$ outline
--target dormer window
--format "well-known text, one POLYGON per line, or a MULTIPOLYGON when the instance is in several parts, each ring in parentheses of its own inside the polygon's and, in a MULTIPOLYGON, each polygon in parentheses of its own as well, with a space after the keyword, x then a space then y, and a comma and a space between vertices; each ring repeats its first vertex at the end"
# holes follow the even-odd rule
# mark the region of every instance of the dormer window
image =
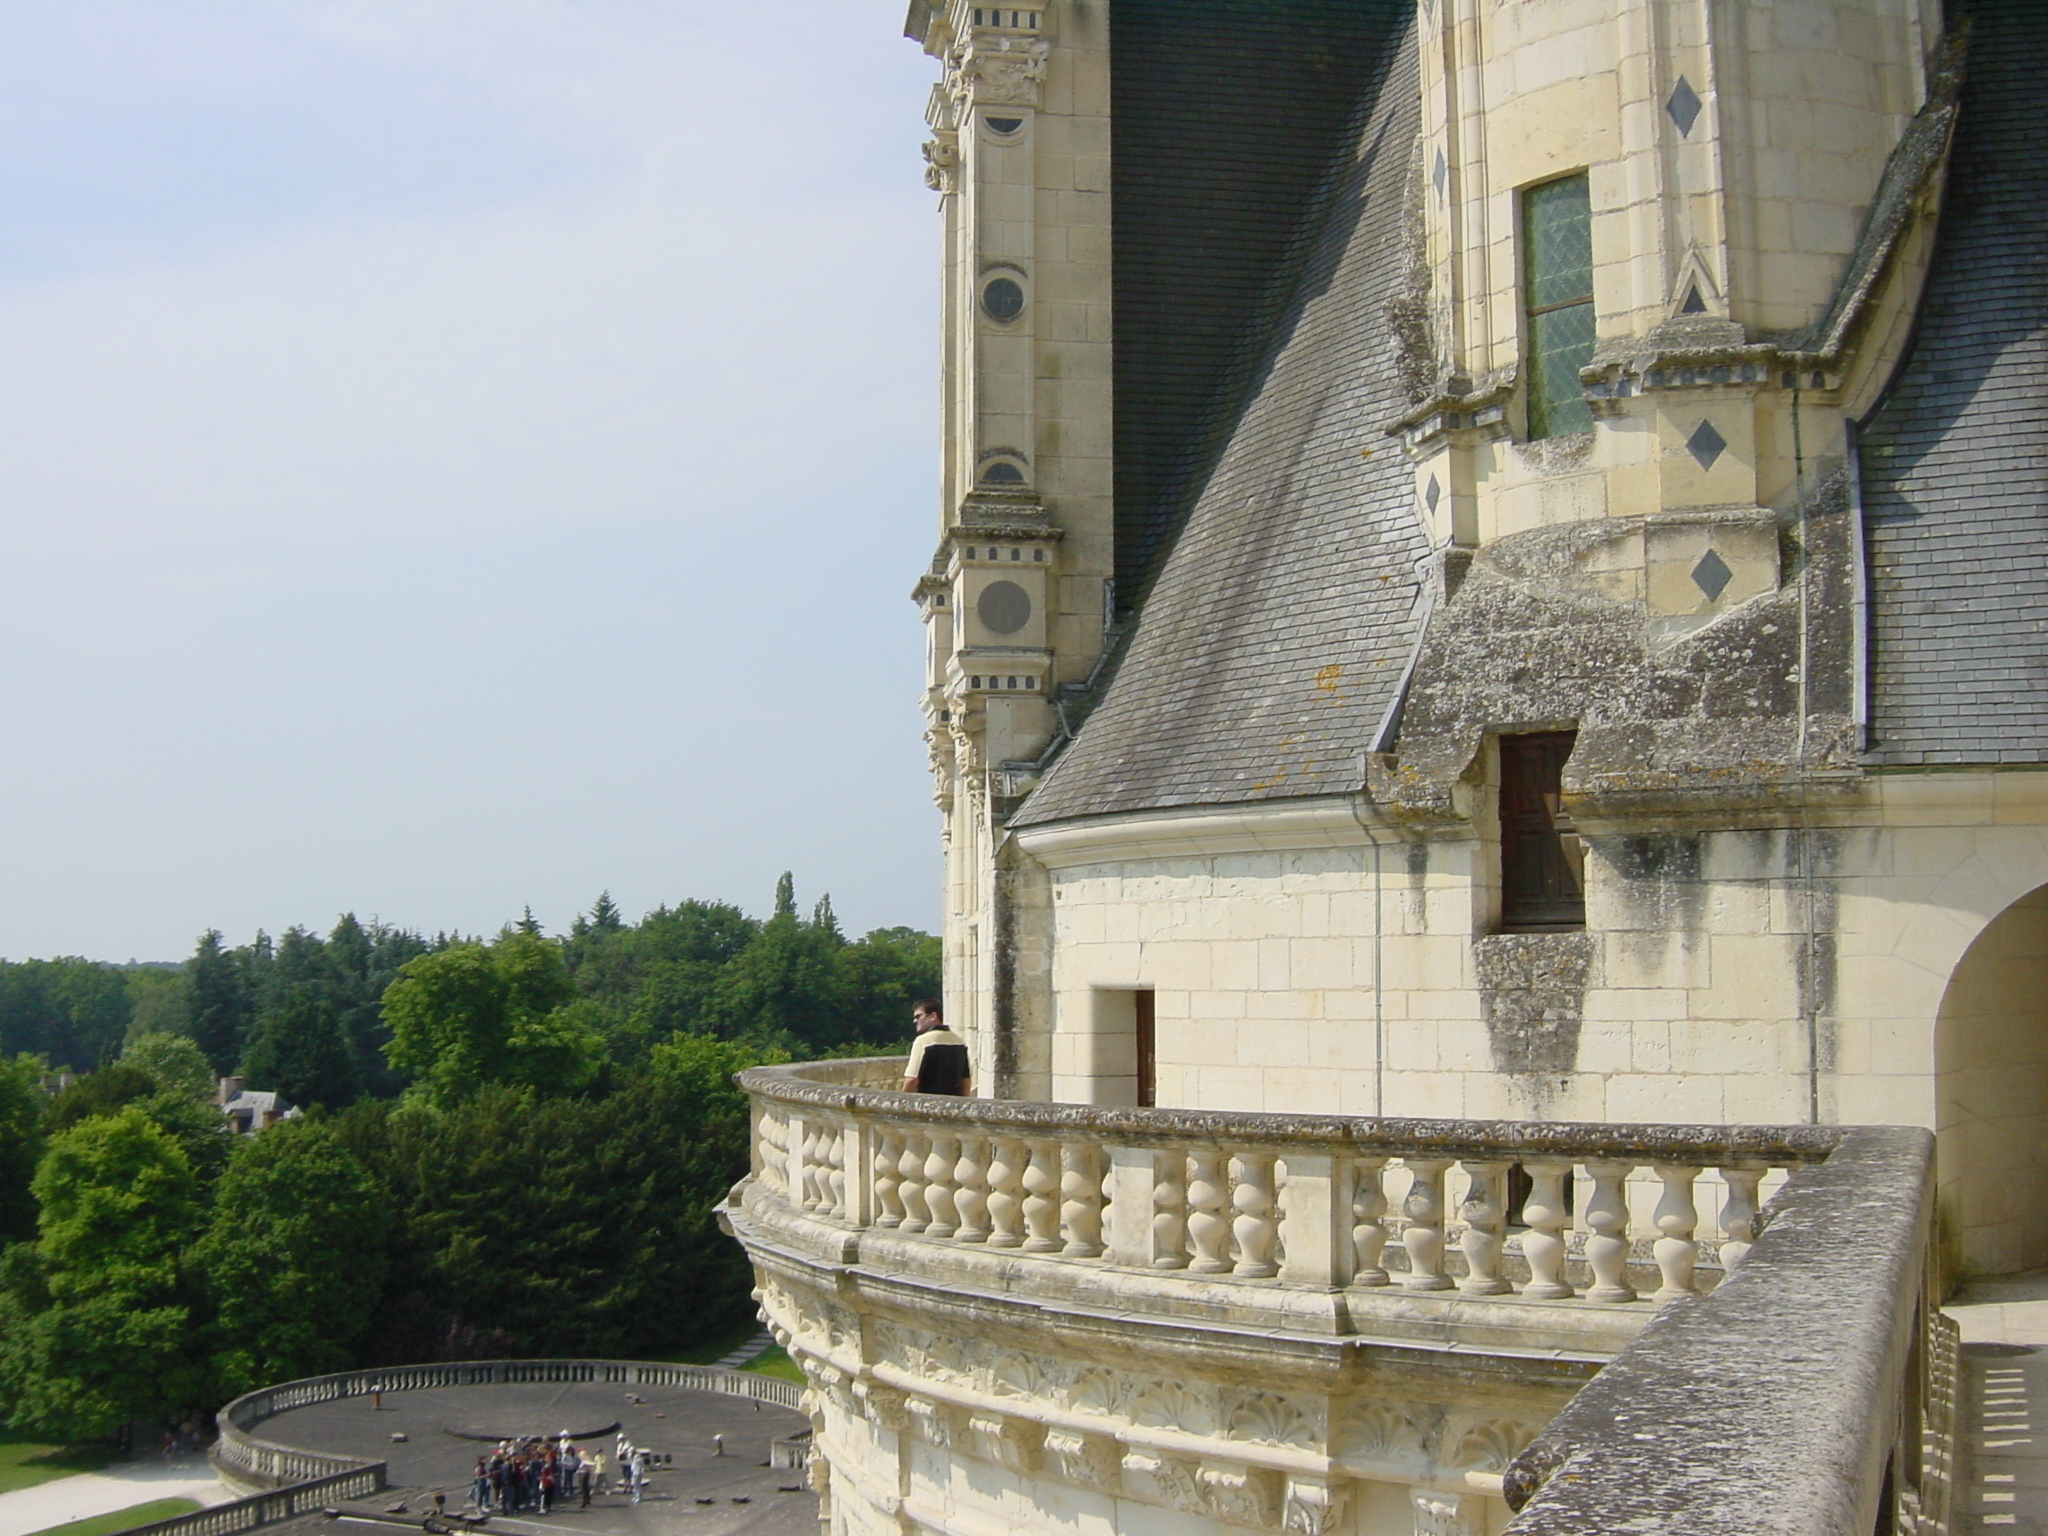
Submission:
POLYGON ((1522 237, 1528 437, 1531 441, 1590 431, 1594 422, 1579 374, 1592 360, 1595 336, 1589 179, 1582 173, 1529 188, 1523 194, 1522 237))

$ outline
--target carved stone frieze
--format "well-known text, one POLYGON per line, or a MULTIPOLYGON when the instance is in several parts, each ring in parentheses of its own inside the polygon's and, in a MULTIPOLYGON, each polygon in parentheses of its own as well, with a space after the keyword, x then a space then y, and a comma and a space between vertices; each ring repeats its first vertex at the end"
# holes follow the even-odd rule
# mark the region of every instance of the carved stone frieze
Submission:
POLYGON ((1448 1454, 1443 1458, 1448 1464, 1459 1469, 1503 1474, 1512 1461, 1534 1437, 1534 1430, 1518 1421, 1503 1419, 1489 1419, 1463 1427, 1453 1443, 1447 1430, 1446 1437, 1448 1454))
POLYGON ((949 1406, 924 1397, 910 1396, 905 1399, 904 1407, 920 1438, 936 1448, 949 1449, 953 1443, 953 1411, 949 1406))
POLYGON ((1316 1423, 1300 1405, 1276 1394, 1256 1393, 1240 1401, 1229 1414, 1228 1427, 1231 1438, 1312 1450, 1319 1449, 1323 1438, 1316 1423))
POLYGON ((1099 1366, 1080 1371, 1068 1393, 1068 1402, 1077 1411, 1111 1418, 1120 1416, 1130 1393, 1131 1383, 1127 1377, 1099 1366))
POLYGON ((1147 1450, 1133 1448, 1123 1455, 1121 1462, 1125 1492, 1131 1497, 1192 1515, 1207 1514, 1207 1503, 1193 1463, 1147 1450))
POLYGON ((1022 1476, 1037 1471, 1043 1429, 1031 1421, 998 1414, 973 1414, 967 1419, 967 1429, 974 1452, 980 1459, 1022 1476))
POLYGON ((1210 1459, 1202 1461, 1197 1472, 1197 1482, 1203 1491, 1210 1513, 1223 1524, 1269 1530, 1277 1521, 1280 1479, 1277 1474, 1240 1463, 1210 1459))
POLYGON ((972 43, 955 51, 947 75, 947 90, 958 104, 1038 107, 1051 44, 1043 38, 1024 39, 1006 38, 987 43, 972 43))
POLYGON ((1418 1487, 1410 1490, 1415 1536, 1474 1536, 1474 1527, 1465 1514, 1466 1497, 1462 1495, 1418 1487))
POLYGON ((1173 1381, 1155 1381, 1146 1385, 1131 1401, 1129 1411, 1132 1422, 1142 1427, 1174 1429, 1201 1435, 1214 1434, 1218 1427, 1216 1409, 1207 1394, 1173 1381))
POLYGON ((928 187, 943 194, 949 194, 957 191, 959 160, 957 139, 948 133, 925 142, 922 147, 925 162, 924 179, 928 187))
POLYGON ((1088 1490, 1113 1494, 1119 1491, 1119 1448, 1115 1441, 1075 1430, 1055 1428, 1047 1432, 1042 1447, 1044 1463, 1049 1472, 1062 1480, 1088 1490))
POLYGON ((911 1429, 911 1420, 906 1407, 906 1396, 901 1392, 872 1381, 860 1381, 854 1386, 853 1395, 865 1417, 876 1426, 892 1433, 903 1434, 911 1429))
POLYGON ((1347 1484, 1333 1480, 1313 1478, 1291 1478, 1287 1481, 1281 1527, 1286 1536, 1333 1536, 1339 1529, 1349 1489, 1347 1484))
POLYGON ((1425 1432, 1406 1414, 1384 1403, 1353 1403, 1337 1420, 1332 1451, 1342 1459, 1387 1463, 1418 1464, 1425 1456, 1425 1432))

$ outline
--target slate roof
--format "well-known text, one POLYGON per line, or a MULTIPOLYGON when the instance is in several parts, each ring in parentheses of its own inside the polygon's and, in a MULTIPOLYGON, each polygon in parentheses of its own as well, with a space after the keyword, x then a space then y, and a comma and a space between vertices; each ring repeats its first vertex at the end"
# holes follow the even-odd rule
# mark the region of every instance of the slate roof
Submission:
MULTIPOLYGON (((1118 379, 1119 540, 1149 537, 1165 553, 1098 706, 1012 825, 1178 805, 1234 803, 1331 793, 1362 781, 1361 756, 1393 699, 1420 619, 1418 562, 1427 553, 1409 467, 1382 428, 1406 407, 1393 313, 1412 263, 1404 207, 1413 190, 1419 93, 1409 5, 1401 0, 1279 7, 1243 0, 1213 7, 1220 24, 1247 28, 1246 10, 1326 21, 1320 43, 1293 31, 1295 50, 1342 77, 1346 100, 1319 107, 1346 130, 1326 151, 1300 140, 1279 179, 1296 189, 1257 212, 1286 235, 1253 260, 1245 246, 1208 245, 1194 265, 1213 279, 1266 266, 1267 287, 1244 283, 1234 310, 1222 294, 1198 309, 1200 340, 1178 402, 1144 378, 1118 379), (1134 439, 1150 458, 1126 466, 1134 439)), ((1199 139, 1212 167, 1231 161, 1225 145, 1190 124, 1211 110, 1200 91, 1160 91, 1146 129, 1119 75, 1117 149, 1199 139)), ((1143 271, 1125 252, 1116 269, 1120 366, 1128 361, 1126 322, 1153 351, 1153 371, 1174 371, 1169 311, 1148 312, 1131 290, 1143 271)), ((1209 0, 1181 0, 1170 10, 1192 28, 1208 25, 1209 0)), ((1125 246, 1129 164, 1118 172, 1117 242, 1125 246)), ((1144 0, 1119 0, 1119 19, 1147 10, 1144 0)), ((1247 159, 1236 174, 1257 181, 1258 167, 1247 159)), ((1258 153, 1282 155, 1270 137, 1258 153)))
POLYGON ((2048 37, 2039 0, 1976 0, 1966 82, 1936 251, 1910 357, 1861 437, 1870 625, 1871 757, 1879 764, 2048 761, 2048 156, 2041 153, 2041 80, 2048 77, 2048 37))

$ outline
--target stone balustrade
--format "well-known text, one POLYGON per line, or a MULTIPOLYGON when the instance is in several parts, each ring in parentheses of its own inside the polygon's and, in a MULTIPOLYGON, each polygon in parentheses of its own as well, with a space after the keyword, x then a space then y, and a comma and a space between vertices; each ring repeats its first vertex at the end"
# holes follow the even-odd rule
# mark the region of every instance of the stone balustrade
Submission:
POLYGON ((1955 1350, 1931 1267, 1931 1138, 1894 1128, 1681 1126, 1364 1119, 963 1100, 897 1093, 899 1058, 757 1069, 741 1075, 755 1112, 754 1169, 723 1209, 755 1262, 765 1317, 807 1373, 819 1455, 811 1469, 828 1514, 845 1503, 844 1528, 980 1529, 1020 1501, 1075 1509, 1111 1529, 1168 1513, 1184 1530, 1432 1533, 1694 1530, 1811 1533, 1872 1529, 1887 1508, 1902 1532, 1947 1528, 1955 1350))
POLYGON ((897 1059, 754 1069, 740 1079, 756 1103, 755 1176, 761 1195, 821 1223, 926 1243, 1035 1256, 1048 1261, 1311 1289, 1445 1293, 1467 1300, 1650 1306, 1701 1293, 1739 1262, 1755 1241, 1764 1180, 1826 1159, 1841 1133, 1826 1127, 1719 1127, 1366 1119, 957 1100, 889 1091, 901 1068, 897 1059), (1510 1202, 1510 1170, 1527 1178, 1519 1201, 1510 1202))

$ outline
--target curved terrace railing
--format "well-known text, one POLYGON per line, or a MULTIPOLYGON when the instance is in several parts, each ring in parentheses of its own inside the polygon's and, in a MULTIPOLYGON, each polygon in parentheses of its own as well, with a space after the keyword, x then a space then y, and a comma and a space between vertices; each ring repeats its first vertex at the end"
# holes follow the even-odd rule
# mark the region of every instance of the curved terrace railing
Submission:
POLYGON ((540 1360, 411 1365, 331 1374, 257 1389, 232 1401, 217 1414, 219 1436, 209 1455, 222 1480, 230 1485, 267 1485, 267 1491, 135 1529, 126 1536, 231 1536, 277 1521, 374 1496, 387 1484, 387 1463, 303 1450, 257 1436, 254 1427, 287 1409, 344 1398, 439 1387, 532 1382, 594 1382, 682 1387, 745 1397, 794 1410, 800 1407, 801 1389, 789 1382, 720 1368, 603 1360, 540 1360))
MULTIPOLYGON (((1234 1307, 1254 1296, 1445 1293, 1445 1300, 1634 1309, 1649 1321, 1513 1466, 1507 1483, 1516 1533, 1646 1531, 1806 1533, 1946 1529, 1956 1347, 1932 1267, 1932 1137, 1913 1128, 1687 1126, 1367 1119, 967 1100, 897 1093, 902 1058, 753 1069, 739 1076, 755 1111, 754 1175, 739 1201, 753 1234, 857 1264, 971 1270, 970 1251, 1005 1250, 1002 1289, 1068 1304, 1085 1269, 1153 1272, 1162 1314, 1198 1322, 1190 1276, 1231 1290, 1234 1307), (1528 1180, 1512 1232, 1506 1178, 1517 1165, 1528 1180)), ((1292 1311, 1358 1334, 1389 1314, 1356 1304, 1292 1311)))
POLYGON ((612 1384, 669 1386, 748 1397, 794 1410, 799 1407, 801 1389, 787 1381, 714 1367, 603 1360, 516 1360, 410 1365, 336 1373, 261 1388, 236 1398, 218 1413, 219 1435, 210 1457, 224 1475, 236 1481, 276 1485, 307 1482, 376 1467, 380 1479, 369 1491, 381 1488, 383 1463, 302 1450, 255 1436, 254 1427, 280 1412, 315 1403, 411 1390, 506 1383, 595 1382, 612 1384))
POLYGON ((1051 1259, 1316 1288, 1393 1289, 1546 1302, 1659 1303, 1700 1293, 1748 1253, 1757 1233, 1764 1180, 1824 1161, 1844 1134, 1838 1127, 1740 1127, 1488 1122, 1159 1110, 942 1098, 890 1091, 879 1084, 900 1078, 900 1058, 752 1069, 739 1078, 756 1103, 755 1172, 768 1196, 819 1221, 935 1243, 1014 1250, 1051 1259), (1508 1175, 1517 1166, 1531 1182, 1517 1210, 1509 1202, 1508 1175))

